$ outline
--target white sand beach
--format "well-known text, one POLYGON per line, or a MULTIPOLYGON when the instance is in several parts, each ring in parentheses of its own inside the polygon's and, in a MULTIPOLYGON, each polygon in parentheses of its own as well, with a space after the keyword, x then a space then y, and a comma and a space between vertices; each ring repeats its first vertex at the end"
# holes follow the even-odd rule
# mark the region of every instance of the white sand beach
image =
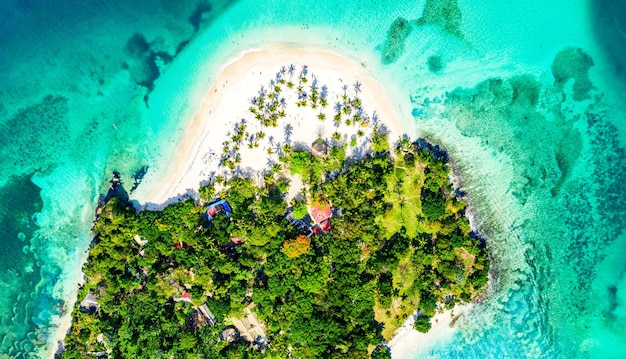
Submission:
POLYGON ((427 333, 420 333, 413 328, 414 320, 413 316, 407 319, 399 329, 395 332, 393 337, 388 344, 391 350, 392 358, 407 358, 417 354, 421 357, 428 357, 429 350, 438 342, 444 341, 452 336, 456 329, 455 324, 462 316, 473 308, 473 304, 465 304, 461 305, 456 305, 453 310, 447 310, 437 314, 431 319, 432 329, 427 333))
MULTIPOLYGON (((194 196, 201 183, 206 183, 217 175, 228 177, 233 173, 219 165, 224 141, 232 136, 235 126, 244 120, 250 135, 262 130, 266 135, 258 147, 250 149, 244 146, 239 149, 241 161, 236 172, 254 176, 267 169, 278 160, 277 151, 286 143, 310 146, 317 138, 330 139, 335 131, 340 132, 345 143, 350 143, 359 129, 366 134, 356 142, 363 144, 372 128, 374 120, 389 131, 389 139, 394 142, 404 133, 398 124, 411 122, 403 119, 385 89, 361 63, 325 49, 316 47, 306 47, 284 44, 276 44, 248 50, 231 59, 220 71, 187 129, 161 183, 147 183, 134 194, 144 208, 153 209, 160 208, 185 196, 194 196), (328 108, 296 108, 296 93, 285 93, 287 117, 279 119, 277 128, 261 127, 249 110, 251 99, 256 96, 261 88, 268 89, 270 84, 282 67, 288 68, 291 64, 295 66, 294 75, 284 74, 285 79, 292 78, 298 87, 298 77, 304 66, 308 67, 309 82, 304 84, 305 92, 315 79, 319 87, 328 86, 328 108), (341 100, 344 90, 354 96, 354 85, 357 81, 361 84, 358 96, 362 101, 363 111, 370 119, 368 128, 342 125, 336 128, 333 122, 334 104, 341 100), (321 122, 317 117, 322 111, 327 118, 321 122), (268 148, 273 148, 274 155, 268 154, 268 148)), ((365 146, 349 147, 349 154, 361 155, 360 148, 365 146)))

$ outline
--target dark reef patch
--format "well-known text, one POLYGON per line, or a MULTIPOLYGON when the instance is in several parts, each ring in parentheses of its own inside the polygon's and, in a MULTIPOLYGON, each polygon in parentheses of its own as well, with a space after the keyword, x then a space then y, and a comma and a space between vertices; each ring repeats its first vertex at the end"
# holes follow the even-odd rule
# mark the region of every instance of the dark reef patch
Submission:
POLYGON ((35 231, 39 228, 36 223, 35 213, 42 211, 43 203, 42 199, 40 195, 41 189, 31 181, 31 176, 11 177, 4 186, 0 187, 0 220, 0 250, 3 267, 6 269, 16 268, 23 257, 22 247, 29 244, 29 239, 33 237, 35 231))
POLYGON ((458 5, 457 0, 427 0, 424 9, 423 13, 421 18, 417 20, 418 25, 434 25, 439 27, 444 31, 459 38, 463 38, 461 31, 462 14, 458 5))
POLYGON ((200 1, 187 21, 194 27, 194 32, 198 32, 201 26, 206 20, 206 15, 211 12, 212 8, 211 4, 206 1, 200 1))
POLYGON ((589 78, 588 74, 589 70, 594 64, 592 58, 580 48, 571 47, 567 47, 558 53, 553 61, 551 68, 555 81, 555 86, 557 86, 561 91, 568 80, 573 79, 573 100, 580 101, 589 98, 589 93, 594 87, 589 78))
POLYGON ((404 53, 406 40, 411 33, 413 29, 410 21, 404 18, 400 17, 393 22, 388 31, 387 37, 382 47, 382 56, 381 60, 383 64, 391 64, 398 60, 400 56, 404 53))
POLYGON ((0 142, 0 155, 8 161, 2 161, 2 166, 11 166, 11 173, 30 173, 48 166, 59 152, 67 149, 69 136, 67 127, 68 101, 66 97, 55 95, 47 95, 39 103, 20 110, 4 124, 0 126, 1 137, 0 142))
POLYGON ((432 55, 427 58, 427 64, 429 71, 433 73, 437 73, 442 71, 444 67, 443 58, 442 60, 441 56, 436 55, 432 55))
POLYGON ((513 76, 509 81, 509 82, 513 90, 512 100, 511 104, 513 105, 522 106, 530 108, 534 108, 537 104, 539 99, 539 95, 541 88, 541 84, 533 76, 527 75, 513 76))
POLYGON ((164 64, 170 62, 172 58, 169 54, 159 51, 154 51, 149 43, 142 34, 135 34, 126 42, 125 51, 129 58, 128 62, 123 64, 123 68, 129 71, 133 81, 137 84, 146 88, 151 91, 156 80, 160 75, 160 70, 156 60, 162 59, 164 64))
POLYGON ((618 0, 593 0, 589 5, 593 13, 593 19, 594 23, 593 30, 599 44, 611 61, 617 77, 626 78, 626 47, 626 36, 624 30, 626 27, 626 2, 618 0))
MULTIPOLYGON (((580 180, 567 186, 567 191, 564 191, 563 207, 568 215, 563 216, 569 230, 564 236, 568 241, 565 255, 565 259, 577 274, 577 291, 584 292, 590 290, 596 275, 597 265, 606 257, 605 250, 613 241, 621 236, 626 225, 626 209, 623 205, 623 200, 626 196, 626 191, 623 186, 626 181, 626 151, 621 147, 616 127, 608 122, 604 113, 588 113, 586 117, 588 130, 591 159, 587 167, 589 180, 580 180)), ((575 306, 582 309, 597 310, 597 304, 591 305, 584 296, 574 296, 571 300, 575 306)))
POLYGON ((455 119, 457 128, 466 136, 479 138, 495 151, 504 153, 518 164, 517 168, 523 169, 519 176, 511 185, 511 191, 518 199, 523 205, 534 190, 543 188, 551 190, 553 195, 558 194, 571 173, 580 156, 583 145, 580 132, 560 114, 560 106, 555 106, 546 113, 544 108, 540 108, 544 91, 541 84, 535 77, 527 75, 519 75, 506 79, 495 78, 484 81, 469 89, 460 88, 451 92, 446 100, 446 118, 455 119))

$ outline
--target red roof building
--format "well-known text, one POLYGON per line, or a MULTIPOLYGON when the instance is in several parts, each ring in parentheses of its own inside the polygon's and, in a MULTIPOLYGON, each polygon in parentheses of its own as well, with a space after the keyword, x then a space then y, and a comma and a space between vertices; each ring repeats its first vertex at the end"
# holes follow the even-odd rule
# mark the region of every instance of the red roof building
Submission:
POLYGON ((331 216, 332 218, 332 210, 330 205, 326 204, 324 207, 316 206, 310 208, 310 215, 315 223, 314 228, 314 233, 328 233, 332 227, 330 221, 331 216))

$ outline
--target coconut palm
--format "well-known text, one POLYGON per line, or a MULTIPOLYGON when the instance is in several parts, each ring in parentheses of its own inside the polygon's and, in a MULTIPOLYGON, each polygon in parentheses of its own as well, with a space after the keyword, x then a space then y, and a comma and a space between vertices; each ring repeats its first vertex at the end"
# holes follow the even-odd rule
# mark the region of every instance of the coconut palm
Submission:
POLYGON ((336 102, 335 106, 334 108, 337 113, 341 112, 342 106, 343 105, 339 102, 336 102))
POLYGON ((255 106, 258 105, 258 99, 257 97, 253 97, 250 101, 251 105, 255 106))
POLYGON ((286 68, 285 66, 281 66, 280 71, 281 76, 285 74, 286 72, 286 68))
POLYGON ((377 113, 376 112, 375 110, 372 115, 372 122, 375 126, 377 123, 379 118, 377 113))
POLYGON ((349 85, 345 84, 342 86, 343 92, 344 90, 344 95, 347 95, 348 86, 349 85))
POLYGON ((303 67, 301 73, 301 77, 306 77, 308 73, 308 67, 307 65, 303 65, 303 67))
POLYGON ((283 111, 285 110, 287 103, 286 105, 286 101, 284 97, 282 98, 280 98, 279 103, 280 106, 283 111))

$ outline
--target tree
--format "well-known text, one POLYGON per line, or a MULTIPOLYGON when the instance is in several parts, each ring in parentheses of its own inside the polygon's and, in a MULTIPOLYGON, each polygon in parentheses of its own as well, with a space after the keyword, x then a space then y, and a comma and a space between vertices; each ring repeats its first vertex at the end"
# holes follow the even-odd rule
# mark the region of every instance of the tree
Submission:
POLYGON ((425 315, 419 315, 416 320, 414 324, 414 328, 418 331, 422 333, 426 333, 430 330, 432 326, 430 321, 430 317, 429 317, 425 315))
POLYGON ((389 145, 387 137, 388 137, 386 132, 382 131, 376 130, 372 136, 371 143, 371 148, 373 152, 384 152, 388 150, 389 150, 389 145))
POLYGON ((281 250, 287 257, 292 258, 296 258, 306 253, 310 249, 311 243, 311 239, 303 235, 299 235, 293 240, 285 241, 281 250))
POLYGON ((296 203, 293 207, 293 214, 294 218, 299 219, 303 219, 308 213, 308 209, 305 201, 301 201, 296 203))
POLYGON ((374 350, 371 355, 371 359, 391 359, 391 353, 389 349, 386 345, 380 344, 374 350))
POLYGON ((308 177, 308 170, 311 163, 311 154, 307 151, 295 151, 290 154, 289 158, 291 166, 290 165, 290 170, 292 174, 298 174, 304 178, 308 177))

